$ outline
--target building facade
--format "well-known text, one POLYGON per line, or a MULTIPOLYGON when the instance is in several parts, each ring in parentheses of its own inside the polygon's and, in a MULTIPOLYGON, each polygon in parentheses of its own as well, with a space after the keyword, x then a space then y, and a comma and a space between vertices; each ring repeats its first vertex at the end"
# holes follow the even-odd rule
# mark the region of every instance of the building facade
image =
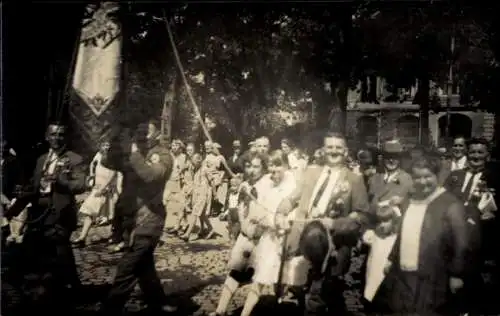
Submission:
MULTIPOLYGON (((359 90, 364 86, 359 85, 357 89, 349 90, 347 117, 348 134, 357 136, 358 140, 377 146, 385 139, 396 137, 400 139, 409 147, 419 143, 423 134, 420 117, 420 106, 412 102, 416 92, 416 88, 401 90, 396 100, 387 97, 390 93, 378 87, 384 84, 383 80, 378 79, 376 98, 374 102, 367 102, 361 97, 366 94, 359 90)), ((429 132, 432 143, 436 146, 446 146, 451 138, 458 135, 462 135, 466 137, 484 137, 493 142, 494 133, 495 115, 481 110, 477 104, 460 105, 458 91, 448 100, 447 96, 443 94, 442 90, 431 84, 431 94, 433 101, 429 115, 429 132)))

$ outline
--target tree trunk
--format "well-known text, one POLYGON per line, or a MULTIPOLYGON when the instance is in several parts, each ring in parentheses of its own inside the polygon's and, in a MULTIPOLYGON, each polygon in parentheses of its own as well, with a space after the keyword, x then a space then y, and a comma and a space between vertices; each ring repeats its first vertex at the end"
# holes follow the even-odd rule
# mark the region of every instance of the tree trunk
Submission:
POLYGON ((172 133, 173 112, 176 113, 174 107, 179 103, 175 101, 178 97, 180 77, 176 71, 172 78, 168 78, 168 75, 165 75, 166 79, 165 86, 165 93, 163 102, 161 132, 167 139, 171 139, 172 133))
POLYGON ((334 94, 335 100, 337 107, 337 111, 334 111, 336 117, 329 121, 331 122, 330 128, 335 129, 339 132, 345 135, 347 131, 346 125, 347 121, 347 108, 348 84, 345 80, 339 82, 336 86, 334 90, 334 94))
POLYGON ((348 91, 352 69, 353 61, 353 56, 352 33, 353 28, 352 19, 352 13, 353 9, 352 5, 347 5, 345 9, 342 10, 340 18, 340 43, 342 43, 340 50, 340 60, 343 61, 339 70, 339 80, 335 88, 335 99, 336 99, 339 112, 339 117, 336 121, 339 131, 345 135, 347 131, 346 129, 347 109, 347 101, 348 91))
POLYGON ((420 118, 420 124, 421 134, 420 143, 426 146, 430 145, 429 132, 429 112, 430 90, 430 82, 428 74, 421 76, 418 80, 418 89, 415 96, 413 103, 420 105, 420 112, 419 110, 420 118))

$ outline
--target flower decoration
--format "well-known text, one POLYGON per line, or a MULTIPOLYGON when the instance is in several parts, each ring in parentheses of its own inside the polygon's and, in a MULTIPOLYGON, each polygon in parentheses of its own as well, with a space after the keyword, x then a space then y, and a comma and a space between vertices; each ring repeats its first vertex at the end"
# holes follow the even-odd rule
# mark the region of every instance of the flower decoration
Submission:
POLYGON ((339 216, 340 214, 340 213, 337 209, 333 208, 335 209, 331 209, 328 213, 328 217, 333 218, 335 218, 339 216))
POLYGON ((349 182, 347 181, 345 181, 341 183, 339 187, 339 190, 341 193, 345 193, 349 191, 350 187, 349 182))
POLYGON ((393 183, 397 185, 400 185, 400 181, 399 178, 394 178, 392 179, 388 182, 393 183))
POLYGON ((64 157, 60 159, 56 162, 56 166, 65 166, 69 164, 69 158, 65 157, 64 157))

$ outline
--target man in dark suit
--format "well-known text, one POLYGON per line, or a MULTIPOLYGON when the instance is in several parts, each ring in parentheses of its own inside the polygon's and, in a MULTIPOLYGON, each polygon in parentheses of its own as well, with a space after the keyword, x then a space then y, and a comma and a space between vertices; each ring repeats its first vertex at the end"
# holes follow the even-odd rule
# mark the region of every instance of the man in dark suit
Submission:
POLYGON ((371 178, 368 186, 369 188, 369 196, 371 199, 372 207, 375 209, 378 203, 389 200, 394 197, 397 197, 401 200, 407 198, 413 185, 412 178, 402 167, 403 145, 397 140, 389 140, 384 143, 382 147, 383 165, 384 168, 382 172, 378 172, 371 178))
POLYGON ((62 300, 60 294, 68 294, 68 289, 79 290, 80 282, 70 242, 70 237, 77 225, 77 211, 75 195, 85 191, 85 165, 81 156, 67 149, 66 144, 66 127, 58 123, 49 125, 45 138, 50 147, 49 152, 44 154, 38 159, 32 180, 19 196, 18 201, 5 213, 8 219, 18 215, 30 202, 32 206, 28 209, 20 263, 25 278, 36 279, 34 287, 43 287, 46 295, 42 297, 29 296, 36 303, 31 306, 38 312, 44 308, 53 310, 55 302, 62 300))
POLYGON ((456 136, 453 140, 452 146, 449 159, 444 160, 438 179, 440 184, 444 184, 444 183, 451 173, 453 171, 465 169, 467 166, 467 142, 465 137, 461 136, 456 136))
POLYGON ((468 304, 467 308, 469 312, 479 307, 478 297, 474 294, 480 293, 482 286, 481 274, 485 260, 494 259, 495 248, 492 252, 490 247, 494 246, 494 242, 498 224, 495 215, 497 208, 496 198, 492 189, 496 188, 496 178, 498 176, 491 167, 488 166, 487 162, 489 155, 489 145, 486 139, 476 138, 468 141, 467 168, 453 171, 451 172, 444 185, 446 189, 453 193, 462 200, 466 208, 467 222, 471 239, 469 246, 469 266, 468 277, 465 284, 467 302, 475 305, 468 304))
POLYGON ((233 153, 232 154, 228 160, 228 164, 230 168, 233 173, 239 173, 243 171, 242 158, 241 160, 242 154, 241 142, 238 140, 234 140, 232 145, 233 149, 233 153))

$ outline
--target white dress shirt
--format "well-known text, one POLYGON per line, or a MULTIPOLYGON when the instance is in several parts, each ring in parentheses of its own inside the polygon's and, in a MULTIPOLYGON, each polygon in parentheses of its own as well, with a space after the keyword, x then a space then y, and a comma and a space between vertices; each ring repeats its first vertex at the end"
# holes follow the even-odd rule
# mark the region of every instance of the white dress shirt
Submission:
POLYGON ((315 186, 309 207, 309 216, 313 218, 322 217, 326 213, 329 202, 331 199, 333 194, 333 190, 335 186, 340 179, 341 175, 341 168, 337 168, 333 169, 325 166, 315 186), (328 176, 330 170, 330 177, 322 196, 320 198, 316 207, 312 205, 323 183, 328 176))
MULTIPOLYGON (((42 170, 43 174, 42 173, 42 178, 45 176, 54 174, 57 164, 57 162, 59 158, 56 153, 52 150, 50 150, 48 154, 42 170)), ((45 183, 41 183, 40 189, 40 193, 46 193, 44 194, 50 193, 51 189, 50 185, 48 185, 45 183)))
POLYGON ((468 157, 464 156, 463 157, 456 161, 451 160, 451 171, 460 170, 464 169, 466 166, 467 158, 468 157))
POLYGON ((482 175, 482 172, 477 172, 479 173, 473 174, 474 173, 467 171, 465 177, 464 182, 461 189, 461 192, 467 194, 469 199, 472 192, 476 189, 482 175), (466 189, 469 183, 469 181, 473 181, 469 192, 465 192, 466 189))
POLYGON ((392 172, 385 172, 384 175, 384 181, 387 183, 391 182, 396 180, 400 172, 400 170, 398 169, 392 172))

